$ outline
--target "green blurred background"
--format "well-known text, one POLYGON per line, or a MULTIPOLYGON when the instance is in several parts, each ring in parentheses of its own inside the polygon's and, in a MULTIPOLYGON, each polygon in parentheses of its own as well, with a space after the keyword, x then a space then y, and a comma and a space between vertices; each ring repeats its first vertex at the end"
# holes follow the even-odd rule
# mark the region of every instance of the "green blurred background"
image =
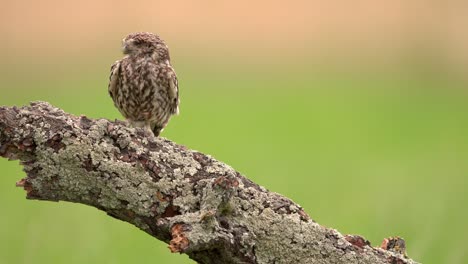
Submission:
MULTIPOLYGON (((0 63, 0 105, 24 105, 33 100, 44 100, 77 115, 82 114, 92 117, 121 118, 106 91, 110 64, 121 57, 120 41, 128 32, 147 31, 159 33, 170 46, 173 64, 179 77, 182 114, 172 119, 162 136, 210 155, 229 164, 252 180, 299 203, 320 224, 338 229, 342 234, 360 234, 378 246, 384 237, 399 235, 407 240, 409 256, 424 263, 468 263, 468 256, 464 240, 468 235, 467 187, 468 181, 468 95, 466 73, 468 62, 468 5, 460 1, 351 1, 298 1, 280 2, 263 0, 254 2, 242 1, 132 1, 28 1, 2 2, 0 25, 2 59, 0 63)), ((0 159, 0 263, 194 263, 185 256, 169 253, 167 246, 128 224, 109 217, 96 209, 77 204, 25 201, 25 192, 14 184, 25 175, 18 163, 0 159)))

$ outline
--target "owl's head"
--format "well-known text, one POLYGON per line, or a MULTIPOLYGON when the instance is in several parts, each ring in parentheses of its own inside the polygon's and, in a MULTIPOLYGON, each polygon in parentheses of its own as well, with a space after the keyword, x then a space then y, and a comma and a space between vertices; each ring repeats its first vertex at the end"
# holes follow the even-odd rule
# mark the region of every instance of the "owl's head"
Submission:
POLYGON ((148 55, 153 57, 157 60, 169 60, 169 53, 168 48, 164 41, 157 35, 152 33, 146 32, 140 32, 136 33, 130 33, 127 37, 123 39, 122 44, 123 52, 124 54, 140 56, 138 55, 148 55))

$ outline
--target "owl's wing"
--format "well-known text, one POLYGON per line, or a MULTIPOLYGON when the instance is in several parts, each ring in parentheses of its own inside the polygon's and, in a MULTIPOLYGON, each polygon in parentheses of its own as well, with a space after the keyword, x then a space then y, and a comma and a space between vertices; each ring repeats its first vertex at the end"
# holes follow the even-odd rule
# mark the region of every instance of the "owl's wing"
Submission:
POLYGON ((178 82, 176 74, 174 70, 173 70, 171 66, 168 72, 169 84, 169 88, 168 93, 172 108, 172 114, 179 114, 179 93, 178 82))
POLYGON ((115 98, 119 84, 120 66, 120 61, 116 61, 111 67, 109 79, 108 91, 110 95, 114 101, 115 103, 116 98, 115 98))

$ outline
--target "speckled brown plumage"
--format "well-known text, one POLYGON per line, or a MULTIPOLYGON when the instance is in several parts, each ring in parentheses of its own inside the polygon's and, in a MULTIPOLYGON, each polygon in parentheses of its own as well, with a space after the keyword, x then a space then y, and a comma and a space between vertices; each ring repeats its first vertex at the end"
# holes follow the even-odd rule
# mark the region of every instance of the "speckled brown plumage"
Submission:
POLYGON ((144 127, 152 131, 157 137, 164 128, 173 114, 178 114, 179 110, 178 83, 175 71, 171 66, 168 48, 164 41, 154 34, 145 32, 129 34, 123 41, 123 51, 126 56, 121 60, 115 62, 112 66, 108 89, 116 107, 132 126, 137 127, 144 127))

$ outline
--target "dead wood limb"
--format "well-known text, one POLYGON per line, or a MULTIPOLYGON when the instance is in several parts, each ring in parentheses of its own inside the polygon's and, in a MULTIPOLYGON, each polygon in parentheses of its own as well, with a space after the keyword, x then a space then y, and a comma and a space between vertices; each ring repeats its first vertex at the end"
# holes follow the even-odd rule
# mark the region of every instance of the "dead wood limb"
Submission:
POLYGON ((269 191, 245 178, 229 166, 218 161, 209 156, 174 143, 166 139, 149 136, 142 130, 129 128, 122 122, 73 116, 44 102, 36 102, 23 108, 9 107, 0 107, 0 155, 12 159, 20 159, 27 176, 16 184, 25 189, 28 199, 75 202, 93 206, 118 219, 129 222, 154 237, 167 243, 172 252, 186 253, 193 259, 201 263, 416 263, 399 253, 404 252, 404 242, 390 239, 382 246, 386 249, 371 247, 366 240, 358 236, 344 236, 335 230, 324 227, 311 220, 299 205, 276 193, 269 191))

